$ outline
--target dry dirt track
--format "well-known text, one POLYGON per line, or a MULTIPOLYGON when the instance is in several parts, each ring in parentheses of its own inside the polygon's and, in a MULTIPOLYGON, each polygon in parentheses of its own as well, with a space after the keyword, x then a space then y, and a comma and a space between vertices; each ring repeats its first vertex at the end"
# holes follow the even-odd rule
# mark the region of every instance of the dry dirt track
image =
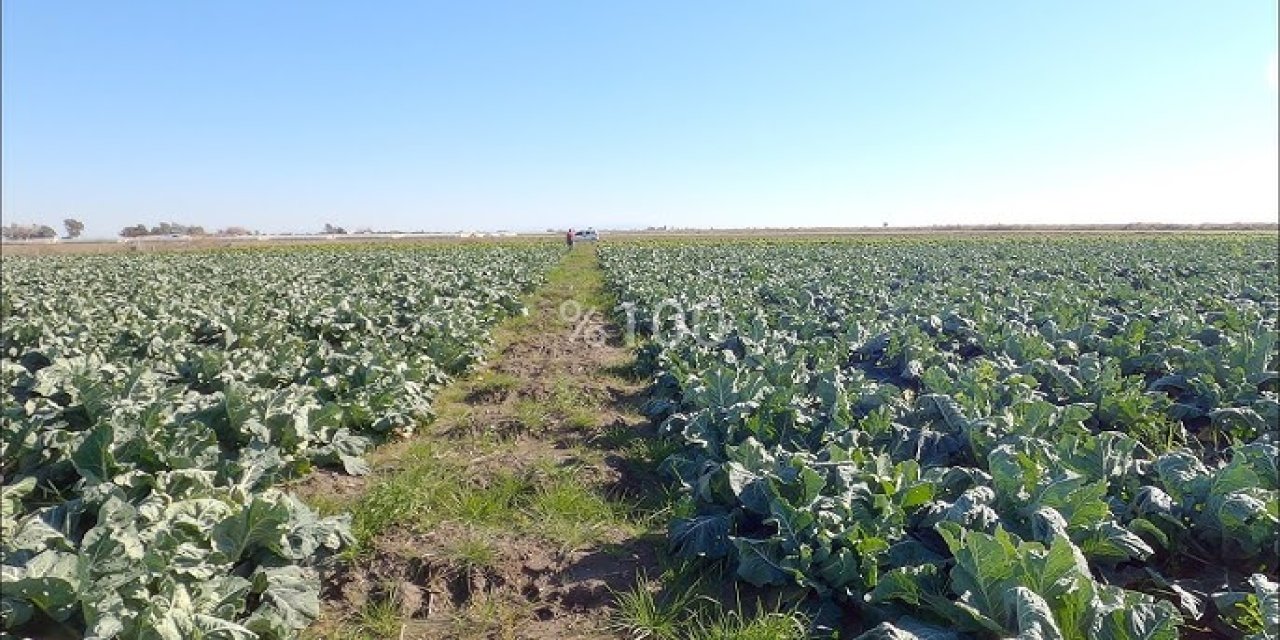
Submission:
POLYGON ((644 386, 627 375, 632 356, 600 307, 604 301, 593 246, 578 246, 533 297, 529 316, 506 323, 497 333, 497 349, 487 366, 449 389, 438 401, 439 417, 423 435, 409 442, 387 445, 373 456, 376 474, 362 479, 319 472, 293 488, 306 499, 336 511, 347 507, 359 514, 399 482, 408 502, 418 499, 412 473, 423 473, 422 491, 439 491, 431 478, 443 475, 464 486, 443 504, 423 503, 427 512, 392 523, 371 536, 362 556, 326 576, 325 610, 311 637, 375 637, 397 627, 396 638, 565 638, 614 637, 606 628, 615 593, 633 587, 638 575, 656 575, 661 536, 647 530, 643 505, 652 503, 660 482, 643 452, 651 427, 635 412, 644 386), (515 483, 506 514, 486 512, 491 496, 506 484, 515 483), (471 503, 471 507, 455 510, 454 502, 471 503), (371 607, 382 620, 370 620, 371 607))

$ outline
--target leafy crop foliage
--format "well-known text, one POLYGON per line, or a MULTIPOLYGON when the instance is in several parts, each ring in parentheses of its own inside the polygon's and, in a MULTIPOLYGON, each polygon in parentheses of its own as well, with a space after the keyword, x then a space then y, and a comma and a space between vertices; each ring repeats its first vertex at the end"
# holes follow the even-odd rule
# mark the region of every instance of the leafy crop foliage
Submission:
POLYGON ((431 417, 433 393, 480 358, 494 322, 524 311, 519 297, 539 282, 559 253, 547 246, 306 249, 134 256, 85 256, 6 259, 3 264, 3 326, 4 422, 0 443, 3 519, 1 615, 5 629, 38 634, 54 626, 98 638, 289 638, 319 613, 318 564, 350 541, 349 516, 323 518, 272 485, 321 465, 356 474, 368 471, 361 454, 375 441, 408 434, 431 417))
POLYGON ((682 243, 601 246, 608 281, 636 327, 650 338, 639 343, 641 362, 654 381, 646 410, 681 447, 664 465, 684 489, 668 538, 675 554, 730 561, 741 581, 806 592, 819 628, 851 630, 868 638, 1172 638, 1181 631, 1274 639, 1280 619, 1276 582, 1280 508, 1277 477, 1277 270, 1275 237, 1111 238, 880 240, 816 243, 682 243))

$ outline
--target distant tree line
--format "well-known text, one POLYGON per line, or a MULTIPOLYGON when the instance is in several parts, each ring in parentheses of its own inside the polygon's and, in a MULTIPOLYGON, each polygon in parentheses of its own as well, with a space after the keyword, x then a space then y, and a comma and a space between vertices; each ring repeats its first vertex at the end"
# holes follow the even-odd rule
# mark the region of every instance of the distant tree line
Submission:
POLYGON ((191 226, 170 222, 161 222, 160 224, 149 228, 143 224, 138 224, 124 228, 119 232, 120 236, 128 238, 152 236, 169 236, 173 235, 184 236, 202 236, 207 234, 202 226, 196 225, 191 226))
POLYGON ((396 229, 382 230, 378 230, 368 226, 360 227, 349 230, 344 227, 326 223, 322 229, 321 234, 326 235, 353 235, 376 234, 392 234, 415 233, 420 234, 429 232, 423 230, 409 231, 407 232, 396 229))
MULTIPOLYGON (((15 223, 0 228, 0 234, 4 239, 15 240, 46 239, 57 237, 57 232, 53 227, 42 224, 21 224, 15 223)), ((76 238, 83 232, 84 224, 74 218, 65 218, 63 224, 67 238, 76 238)))
MULTIPOLYGON (((157 226, 148 227, 142 223, 122 228, 118 235, 127 238, 163 236, 206 236, 210 235, 228 237, 258 235, 258 232, 241 226, 231 226, 209 233, 200 225, 186 225, 170 222, 162 222, 157 226)), ((28 224, 14 223, 0 227, 0 235, 7 240, 53 239, 58 236, 57 231, 49 225, 32 223, 28 224)), ((62 223, 65 230, 64 238, 71 239, 81 237, 85 227, 84 223, 74 218, 65 218, 62 223)), ((346 233, 340 229, 336 233, 346 233)))
POLYGON ((14 223, 0 228, 3 238, 13 240, 23 240, 47 238, 53 238, 57 236, 57 232, 51 227, 47 225, 29 224, 20 224, 14 223))
POLYGON ((223 237, 257 235, 257 232, 238 226, 230 226, 216 231, 211 234, 199 225, 186 225, 170 222, 163 222, 149 228, 141 223, 123 228, 118 235, 125 238, 136 238, 166 236, 186 236, 197 237, 213 235, 223 237))

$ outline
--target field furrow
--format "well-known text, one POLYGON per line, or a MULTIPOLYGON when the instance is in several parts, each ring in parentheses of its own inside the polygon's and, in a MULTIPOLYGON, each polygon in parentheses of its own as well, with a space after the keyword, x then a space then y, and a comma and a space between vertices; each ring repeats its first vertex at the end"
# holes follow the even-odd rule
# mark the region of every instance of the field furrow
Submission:
POLYGON ((633 358, 605 311, 612 306, 602 291, 593 249, 579 246, 528 299, 529 315, 505 321, 495 332, 496 343, 486 364, 458 384, 448 387, 437 401, 438 417, 424 433, 371 454, 374 473, 361 479, 334 473, 313 476, 292 488, 323 513, 352 513, 355 544, 327 577, 323 617, 309 636, 353 638, 525 638, 608 637, 614 592, 631 588, 637 575, 656 574, 661 537, 649 533, 662 502, 655 471, 663 452, 650 450, 652 430, 638 412, 643 385, 630 375, 633 358))

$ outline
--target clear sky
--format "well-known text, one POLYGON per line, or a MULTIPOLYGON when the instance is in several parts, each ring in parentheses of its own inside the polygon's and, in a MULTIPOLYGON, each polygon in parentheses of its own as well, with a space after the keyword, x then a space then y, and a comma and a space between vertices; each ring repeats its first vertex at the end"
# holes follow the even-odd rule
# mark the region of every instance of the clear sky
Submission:
POLYGON ((317 230, 326 222, 354 228, 443 230, 670 225, 713 227, 979 223, 983 222, 1274 221, 1277 217, 1276 0, 988 2, 916 1, 439 2, 81 1, 6 0, 3 4, 3 212, 5 221, 58 224, 68 214, 86 222, 86 235, 114 235, 123 225, 170 220, 212 228, 238 224, 268 232, 317 230))

